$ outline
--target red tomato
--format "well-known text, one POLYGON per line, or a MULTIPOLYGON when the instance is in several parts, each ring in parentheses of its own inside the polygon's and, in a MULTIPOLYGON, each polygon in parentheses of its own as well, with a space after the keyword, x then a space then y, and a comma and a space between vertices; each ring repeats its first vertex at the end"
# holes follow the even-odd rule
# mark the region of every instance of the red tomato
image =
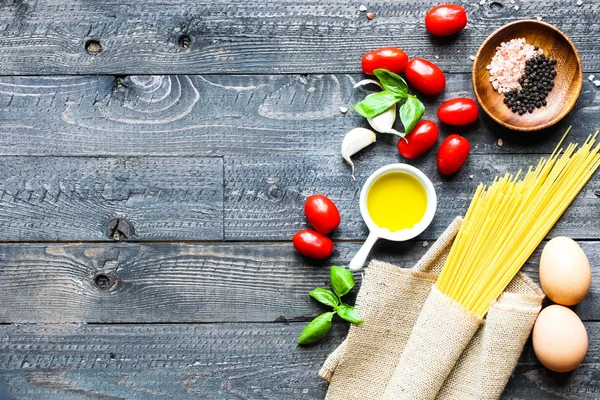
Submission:
POLYGON ((376 69, 382 68, 398 74, 404 71, 408 62, 408 56, 400 49, 392 47, 386 47, 371 51, 363 55, 362 60, 362 68, 365 74, 374 75, 373 71, 376 69))
POLYGON ((306 229, 300 231, 295 234, 292 240, 294 246, 298 252, 305 256, 317 259, 324 259, 330 256, 333 250, 333 243, 331 239, 317 232, 306 229))
POLYGON ((432 8, 427 14, 425 18, 425 25, 427 30, 432 34, 438 36, 446 36, 454 34, 464 29, 467 24, 467 15, 465 10, 462 6, 454 4, 444 4, 432 8))
POLYGON ((468 157, 470 149, 470 144, 468 140, 456 134, 451 134, 441 144, 438 152, 437 161, 438 170, 445 175, 455 174, 464 164, 468 157))
POLYGON ((340 224, 340 215, 337 207, 330 199, 322 195, 314 195, 307 198, 304 208, 307 219, 310 224, 316 231, 322 234, 328 234, 340 224))
POLYGON ((439 108, 437 112, 438 118, 444 123, 452 125, 466 125, 475 122, 478 118, 479 110, 475 101, 468 98, 456 98, 444 102, 439 108))
POLYGON ((418 58, 413 58, 408 64, 406 70, 406 77, 415 89, 425 94, 434 95, 443 91, 446 84, 446 79, 441 69, 434 64, 426 60, 418 58))
POLYGON ((415 127, 405 138, 401 138, 398 142, 398 150, 403 157, 407 159, 412 159, 421 155, 431 148, 437 141, 438 137, 438 127, 433 121, 427 120, 421 120, 415 127))

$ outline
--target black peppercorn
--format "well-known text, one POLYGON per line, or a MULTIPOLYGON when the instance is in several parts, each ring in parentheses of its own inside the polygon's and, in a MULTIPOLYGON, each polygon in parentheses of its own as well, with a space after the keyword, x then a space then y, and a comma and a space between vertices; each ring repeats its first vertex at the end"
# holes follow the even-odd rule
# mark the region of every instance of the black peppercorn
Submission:
MULTIPOLYGON (((505 97, 504 102, 511 111, 520 115, 527 113, 532 113, 537 108, 548 105, 546 98, 554 86, 553 81, 557 74, 554 66, 557 64, 557 60, 548 58, 546 55, 542 54, 529 59, 525 63, 525 73, 519 78, 518 82, 521 87, 520 89, 513 89, 504 93, 505 97)), ((540 49, 536 47, 536 51, 540 49)))

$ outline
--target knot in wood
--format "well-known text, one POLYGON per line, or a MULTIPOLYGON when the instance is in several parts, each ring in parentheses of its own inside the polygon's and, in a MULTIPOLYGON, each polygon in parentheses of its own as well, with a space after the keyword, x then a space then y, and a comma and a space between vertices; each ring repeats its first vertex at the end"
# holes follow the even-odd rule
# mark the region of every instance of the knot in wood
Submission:
POLYGON ((122 218, 114 218, 108 221, 107 226, 106 233, 109 238, 116 240, 124 240, 132 238, 134 234, 133 225, 126 220, 122 218))
POLYGON ((102 50, 102 47, 100 43, 96 40, 88 40, 85 44, 85 49, 87 53, 91 55, 95 55, 99 54, 102 50))
POLYGON ((503 8, 503 4, 499 2, 495 1, 491 3, 490 6, 489 6, 492 11, 496 12, 500 12, 503 8))
POLYGON ((186 50, 190 48, 191 48, 192 42, 191 38, 187 35, 181 35, 178 40, 179 46, 184 49, 186 50))
POLYGON ((274 184, 269 187, 267 192, 270 197, 277 198, 280 196, 280 191, 278 187, 274 184))
POLYGON ((107 290, 110 288, 112 283, 110 278, 104 274, 100 274, 95 277, 94 281, 97 287, 102 290, 107 290))

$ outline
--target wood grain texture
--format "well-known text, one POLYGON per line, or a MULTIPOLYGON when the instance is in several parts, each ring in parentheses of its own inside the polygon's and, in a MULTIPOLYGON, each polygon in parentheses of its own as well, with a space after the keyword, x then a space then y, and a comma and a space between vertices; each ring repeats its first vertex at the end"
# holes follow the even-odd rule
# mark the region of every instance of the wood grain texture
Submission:
MULTIPOLYGON (((307 156, 233 157, 219 158, 168 157, 128 158, 32 157, 3 157, 0 162, 0 241, 87 241, 112 240, 105 231, 111 218, 123 218, 132 224, 135 234, 130 240, 288 240, 300 229, 308 227, 303 208, 306 197, 317 192, 332 198, 341 211, 342 223, 332 234, 335 240, 364 240, 368 234, 360 213, 358 201, 363 183, 373 171, 385 164, 401 161, 394 143, 380 143, 367 149, 355 160, 357 181, 351 181, 350 169, 339 156, 307 156)), ((410 162, 432 179, 439 198, 437 213, 432 224, 419 238, 429 240, 437 238, 454 217, 465 213, 476 186, 480 182, 491 183, 495 176, 525 168, 536 162, 537 156, 522 154, 471 155, 465 167, 455 176, 448 178, 437 173, 434 153, 410 162)), ((551 231, 550 236, 565 235, 580 239, 600 239, 600 228, 595 221, 600 205, 593 191, 600 186, 600 177, 596 174, 551 231)))
MULTIPOLYGON (((255 244, 243 243, 227 244, 120 243, 116 244, 4 244, 0 246, 0 322, 102 322, 227 322, 304 320, 323 312, 324 308, 307 295, 316 286, 329 287, 329 270, 332 260, 316 263, 306 260, 295 251, 290 243, 280 244, 255 244), (104 291, 94 283, 97 275, 105 275, 111 282, 104 291)), ((333 260, 343 265, 348 263, 360 245, 342 243, 336 249, 333 260)), ((387 252, 382 253, 383 258, 391 261, 392 255, 399 261, 414 262, 414 254, 387 252)), ((406 246, 419 248, 421 244, 413 243, 406 246)), ((353 301, 354 293, 346 299, 353 301)))
POLYGON ((75 240, 112 240, 107 234, 107 222, 113 218, 124 218, 132 224, 135 234, 128 240, 208 239, 221 239, 223 235, 223 160, 219 158, 90 158, 68 157, 1 157, 0 162, 0 240, 6 241, 75 240))
POLYGON ((574 41, 581 51, 585 67, 589 70, 600 70, 596 38, 600 13, 596 1, 586 1, 579 7, 563 0, 510 2, 506 0, 485 3, 461 1, 469 16, 469 26, 456 38, 436 38, 427 34, 423 21, 426 13, 437 1, 405 1, 381 0, 369 2, 369 8, 376 16, 371 22, 358 10, 359 3, 336 0, 324 2, 313 0, 238 1, 230 0, 174 0, 167 3, 157 0, 147 1, 142 5, 116 0, 95 1, 68 0, 32 1, 6 0, 0 3, 0 71, 4 75, 25 74, 91 74, 232 73, 295 73, 360 72, 360 56, 369 50, 386 45, 395 45, 404 49, 411 57, 420 56, 436 62, 446 71, 469 72, 471 65, 469 55, 473 55, 486 36, 505 23, 519 19, 540 17, 564 30, 574 41), (85 42, 96 39, 103 48, 99 54, 91 55, 85 51, 85 42), (181 35, 187 35, 192 45, 181 46, 182 41, 181 35))
POLYGON ((327 338, 315 346, 301 348, 295 343, 304 323, 278 324, 165 325, 46 325, 0 326, 0 382, 18 399, 125 399, 129 400, 148 399, 323 399, 327 385, 317 374, 318 369, 329 353, 342 341, 347 329, 346 322, 337 322, 327 338))
MULTIPOLYGON (((309 291, 317 287, 329 288, 329 268, 330 264, 347 265, 359 248, 360 243, 338 243, 331 259, 316 263, 303 259, 289 243, 259 244, 255 243, 215 244, 128 243, 110 244, 0 244, 0 323, 81 322, 99 323, 170 322, 250 322, 308 320, 326 309, 308 296, 309 291), (94 283, 98 275, 105 275, 110 281, 105 290, 94 283)), ((381 241, 373 251, 371 257, 409 268, 425 253, 430 242, 413 241, 400 244, 381 241)), ((600 320, 600 282, 594 278, 590 293, 575 309, 583 320, 600 320)), ((594 277, 600 275, 600 242, 580 242, 589 257, 594 277)), ((539 282, 539 263, 540 251, 536 251, 522 270, 535 281, 539 282)), ((357 291, 353 290, 344 300, 352 304, 357 291)), ((358 288, 362 274, 355 274, 358 288)))
MULTIPOLYGON (((347 323, 336 322, 327 338, 312 347, 303 348, 296 346, 296 340, 305 323, 277 324, 156 325, 44 325, 0 326, 0 382, 18 399, 42 398, 50 400, 99 399, 266 399, 323 399, 328 385, 316 374, 327 355, 342 341, 347 329, 347 323)), ((552 374, 537 362, 529 344, 526 348, 502 399, 593 399, 598 397, 598 353, 600 345, 600 323, 586 323, 590 341, 590 352, 582 365, 571 374, 552 374)))
MULTIPOLYGON (((117 155, 202 156, 277 155, 325 155, 338 156, 344 134, 355 127, 368 127, 367 121, 352 110, 343 115, 339 107, 357 103, 374 89, 370 87, 352 88, 362 75, 338 75, 278 76, 269 75, 163 76, 0 77, 0 155, 117 155)), ((484 154, 515 153, 550 153, 566 129, 572 124, 571 140, 580 142, 599 127, 600 91, 586 78, 582 93, 573 111, 555 127, 536 133, 514 133, 502 128, 482 113, 480 120, 471 126, 461 127, 440 126, 441 137, 453 132, 465 135, 471 141, 473 153, 484 154), (496 143, 499 137, 505 142, 501 149, 496 143)), ((420 96, 426 105, 424 118, 437 121, 436 112, 441 102, 456 97, 473 97, 470 74, 448 75, 448 84, 445 92, 438 97, 420 96)), ((397 137, 380 133, 378 140, 394 145, 397 137)), ((398 120, 395 127, 403 130, 398 120)))
MULTIPOLYGON (((294 157, 290 156, 272 157, 226 157, 225 162, 225 239, 230 240, 283 240, 291 238, 299 229, 308 227, 302 207, 307 196, 318 193, 328 196, 337 204, 341 214, 341 225, 332 233, 335 239, 367 239, 367 228, 362 219, 359 208, 359 199, 362 186, 370 174, 384 165, 401 161, 394 143, 378 143, 363 151, 355 160, 356 182, 351 181, 349 166, 340 157, 316 156, 294 157)), ((478 182, 490 184, 496 176, 509 172, 515 173, 537 163, 540 157, 523 154, 505 154, 471 155, 464 167, 453 177, 444 177, 437 172, 435 154, 431 154, 408 162, 420 169, 432 180, 438 196, 438 208, 433 221, 429 228, 420 235, 421 239, 436 239, 455 217, 465 214, 478 182)), ((600 201, 592 192, 600 186, 600 175, 596 174, 578 196, 552 230, 549 236, 564 235, 582 239, 600 239, 600 227, 595 221, 600 209, 600 201)))

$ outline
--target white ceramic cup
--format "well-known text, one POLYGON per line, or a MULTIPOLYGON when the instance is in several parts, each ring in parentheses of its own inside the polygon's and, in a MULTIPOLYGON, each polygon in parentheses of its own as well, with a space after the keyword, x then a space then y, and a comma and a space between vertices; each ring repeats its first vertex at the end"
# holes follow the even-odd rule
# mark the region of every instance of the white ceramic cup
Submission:
MULTIPOLYGON (((384 166, 373 173, 366 181, 361 191, 360 200, 360 208, 361 214, 370 232, 366 240, 351 262, 349 268, 352 271, 358 271, 363 267, 370 252, 376 241, 381 238, 392 241, 406 241, 412 239, 420 234, 429 226, 433 219, 437 208, 437 196, 433 185, 429 178, 422 172, 418 169, 407 164, 397 163, 384 166), (374 222, 369 213, 367 207, 367 200, 368 194, 374 182, 381 177, 389 173, 396 173, 398 172, 405 173, 417 179, 425 189, 427 200, 427 207, 423 218, 414 227, 393 232, 380 227, 374 222)), ((402 203, 399 199, 398 206, 402 208, 402 203)))

